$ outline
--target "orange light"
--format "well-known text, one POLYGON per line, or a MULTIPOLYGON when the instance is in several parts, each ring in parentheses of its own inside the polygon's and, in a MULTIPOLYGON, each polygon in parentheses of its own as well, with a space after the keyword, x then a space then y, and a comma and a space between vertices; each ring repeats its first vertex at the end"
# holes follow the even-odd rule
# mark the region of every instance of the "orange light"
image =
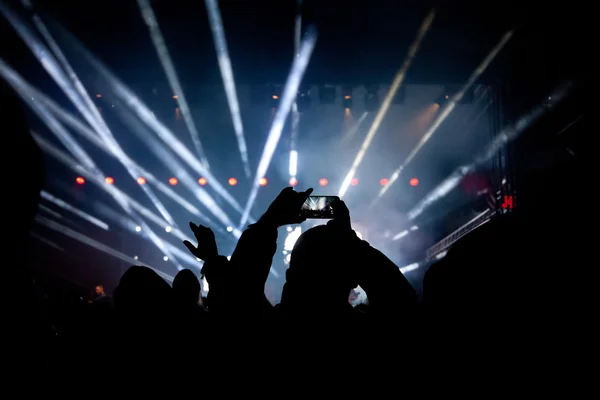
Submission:
POLYGON ((178 99, 178 95, 173 95, 172 98, 174 99, 178 99))
POLYGON ((353 178, 351 181, 351 185, 354 186, 358 185, 358 180, 357 178, 353 178))
POLYGON ((228 182, 230 186, 234 186, 237 185, 238 182, 237 179, 232 177, 233 178, 229 178, 228 182))
POLYGON ((380 180, 380 184, 383 186, 387 185, 389 182, 390 181, 386 178, 384 178, 380 180))
POLYGON ((445 99, 449 99, 449 95, 445 95, 445 99))
POLYGON ((102 98, 102 95, 100 94, 96 94, 96 98, 102 98))
POLYGON ((319 185, 322 186, 326 186, 328 184, 328 180, 325 178, 321 178, 319 181, 319 185))
POLYGON ((106 183, 109 184, 113 184, 114 182, 114 178, 110 177, 106 177, 105 180, 106 183))
POLYGON ((261 178, 259 181, 259 185, 262 186, 266 186, 268 182, 266 178, 261 178))
POLYGON ((178 181, 176 178, 173 177, 169 179, 169 184, 173 186, 177 185, 178 181))
POLYGON ((200 178, 199 177, 198 182, 201 186, 205 186, 207 183, 207 179, 205 178, 200 178))
POLYGON ((411 178, 409 182, 410 185, 414 187, 418 185, 419 181, 417 178, 411 178))
POLYGON ((83 185, 85 183, 85 179, 82 177, 80 176, 76 178, 76 183, 80 185, 83 185))
POLYGON ((348 100, 352 98, 351 97, 350 95, 346 95, 345 94, 344 99, 348 100))
POLYGON ((142 185, 146 183, 146 179, 143 177, 138 177, 137 182, 140 185, 142 185))
POLYGON ((289 185, 293 187, 297 185, 298 184, 298 180, 294 177, 293 177, 289 179, 289 185))
POLYGON ((275 95, 274 95, 271 97, 275 100, 279 99, 279 96, 275 95))

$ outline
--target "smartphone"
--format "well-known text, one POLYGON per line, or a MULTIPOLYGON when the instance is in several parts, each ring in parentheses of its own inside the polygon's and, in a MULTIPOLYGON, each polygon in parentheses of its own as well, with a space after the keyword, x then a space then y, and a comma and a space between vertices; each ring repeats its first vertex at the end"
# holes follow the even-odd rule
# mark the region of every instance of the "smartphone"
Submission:
POLYGON ((301 215, 306 218, 319 219, 330 219, 334 218, 334 211, 330 204, 340 200, 338 196, 309 196, 302 206, 301 209, 301 215))

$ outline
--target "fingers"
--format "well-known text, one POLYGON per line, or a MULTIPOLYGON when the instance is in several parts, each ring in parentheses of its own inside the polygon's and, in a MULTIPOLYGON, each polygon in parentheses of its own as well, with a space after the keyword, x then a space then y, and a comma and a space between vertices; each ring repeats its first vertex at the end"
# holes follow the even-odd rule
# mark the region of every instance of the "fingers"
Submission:
POLYGON ((186 240, 184 240, 183 243, 190 252, 194 255, 195 255, 197 249, 196 248, 193 244, 186 240))

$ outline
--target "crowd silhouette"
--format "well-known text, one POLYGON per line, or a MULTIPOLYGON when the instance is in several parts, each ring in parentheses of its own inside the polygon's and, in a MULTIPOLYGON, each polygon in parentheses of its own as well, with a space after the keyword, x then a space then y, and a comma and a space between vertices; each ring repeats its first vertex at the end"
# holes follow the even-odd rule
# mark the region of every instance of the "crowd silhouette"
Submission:
MULTIPOLYGON (((353 232, 350 213, 343 200, 332 204, 335 217, 326 224, 309 229, 300 236, 292 251, 280 304, 272 305, 265 296, 265 285, 277 247, 278 227, 303 222, 299 209, 313 189, 298 192, 289 187, 282 190, 259 220, 244 230, 230 259, 220 255, 212 229, 190 222, 190 228, 198 243, 183 242, 191 254, 205 262, 201 272, 211 288, 206 298, 202 299, 200 282, 191 270, 180 270, 171 285, 146 266, 131 266, 123 275, 111 298, 100 285, 92 304, 73 304, 63 317, 60 327, 44 318, 43 303, 28 265, 16 260, 5 265, 9 302, 4 318, 15 341, 10 359, 12 372, 66 380, 83 375, 101 382, 144 373, 160 376, 184 374, 198 369, 203 380, 221 373, 226 377, 243 364, 247 375, 266 373, 260 363, 271 363, 271 371, 286 362, 301 364, 310 358, 312 372, 334 359, 350 370, 360 357, 361 369, 411 367, 418 358, 425 366, 441 353, 478 348, 472 341, 493 336, 480 334, 488 328, 497 333, 544 315, 551 286, 541 291, 528 279, 540 263, 545 263, 551 275, 552 258, 565 259, 577 251, 577 243, 554 247, 552 257, 541 251, 549 237, 557 244, 558 229, 548 232, 548 221, 540 229, 519 216, 494 220, 459 241, 442 260, 432 266, 424 277, 422 302, 396 264, 353 232), (367 294, 368 304, 353 308, 348 300, 350 292, 359 285, 367 294), (78 360, 85 353, 92 370, 78 360), (223 367, 236 356, 236 367, 223 367), (478 332, 458 338, 475 326, 478 332)), ((25 252, 43 181, 44 166, 42 154, 33 141, 16 95, 3 85, 1 110, 7 110, 12 132, 6 136, 11 153, 29 167, 34 178, 19 183, 19 199, 3 196, 15 227, 3 243, 8 253, 21 254, 25 252)), ((138 384, 153 387, 162 383, 139 377, 138 384)), ((554 279, 537 281, 555 285, 554 279)))

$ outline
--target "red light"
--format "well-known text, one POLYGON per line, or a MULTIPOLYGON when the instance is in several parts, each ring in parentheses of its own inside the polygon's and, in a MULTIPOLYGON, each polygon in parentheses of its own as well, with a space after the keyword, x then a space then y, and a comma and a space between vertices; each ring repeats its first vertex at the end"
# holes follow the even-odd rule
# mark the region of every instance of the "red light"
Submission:
POLYGON ((358 185, 358 180, 357 178, 353 178, 351 181, 351 185, 354 186, 358 185))
POLYGON ((173 186, 177 185, 178 181, 176 178, 173 177, 169 179, 169 184, 173 186))
POLYGON ((289 185, 293 187, 297 185, 298 184, 298 180, 294 177, 293 177, 289 179, 289 185))
POLYGON ((319 185, 322 186, 326 186, 328 184, 328 180, 325 178, 321 178, 319 181, 319 185))
POLYGON ((114 183, 114 179, 111 177, 107 177, 106 176, 105 181, 108 184, 112 184, 114 183))
POLYGON ((100 94, 96 94, 96 98, 102 98, 102 95, 100 94))
POLYGON ((146 183, 146 179, 144 177, 140 177, 137 179, 137 183, 140 185, 142 185, 146 183))
POLYGON ((198 182, 201 186, 205 186, 207 183, 207 182, 206 178, 200 178, 199 177, 198 182))
POLYGON ((418 185, 419 181, 417 178, 411 178, 409 182, 410 185, 414 187, 418 185))
POLYGON ((383 186, 387 185, 389 182, 390 181, 386 178, 384 178, 380 180, 380 184, 383 186))
POLYGON ((238 182, 236 178, 229 178, 228 182, 230 186, 234 186, 237 185, 238 182))
POLYGON ((508 196, 506 195, 505 194, 503 203, 501 205, 502 208, 505 209, 512 209, 513 207, 513 196, 508 196))
POLYGON ((76 178, 76 183, 80 185, 83 185, 85 183, 85 179, 84 178, 79 176, 79 177, 76 178))
POLYGON ((266 186, 268 182, 266 178, 261 178, 259 181, 259 185, 262 186, 266 186))

